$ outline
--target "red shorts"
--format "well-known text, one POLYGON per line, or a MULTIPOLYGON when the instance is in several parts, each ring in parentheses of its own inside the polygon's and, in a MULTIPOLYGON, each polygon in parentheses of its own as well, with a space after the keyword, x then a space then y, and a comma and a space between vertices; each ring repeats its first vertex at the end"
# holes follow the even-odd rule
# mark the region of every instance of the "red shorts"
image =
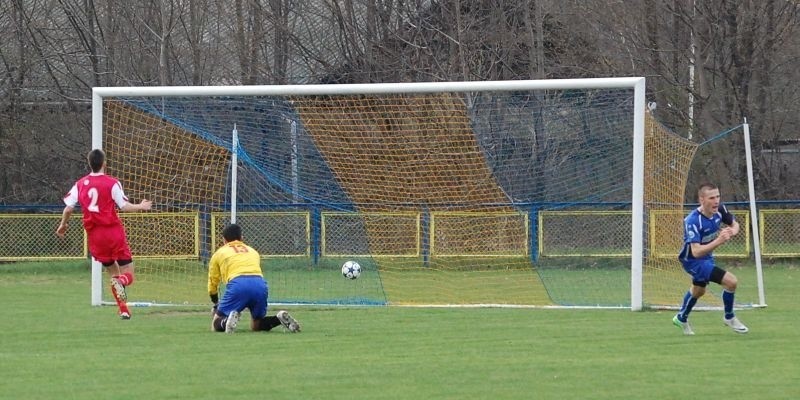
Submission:
POLYGON ((94 226, 91 230, 87 232, 88 247, 90 255, 103 264, 111 264, 119 260, 131 260, 132 257, 123 225, 116 225, 114 226, 94 226))

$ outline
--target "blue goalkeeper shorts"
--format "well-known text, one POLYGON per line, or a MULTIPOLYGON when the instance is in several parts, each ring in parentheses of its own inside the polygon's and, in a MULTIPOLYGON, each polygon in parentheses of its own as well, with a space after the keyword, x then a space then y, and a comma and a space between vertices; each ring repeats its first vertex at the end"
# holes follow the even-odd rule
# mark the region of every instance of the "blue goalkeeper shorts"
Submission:
POLYGON ((234 311, 240 312, 247 308, 250 312, 253 320, 266 317, 267 309, 268 287, 267 283, 261 276, 255 275, 243 275, 235 278, 228 282, 218 308, 218 313, 227 316, 234 311))

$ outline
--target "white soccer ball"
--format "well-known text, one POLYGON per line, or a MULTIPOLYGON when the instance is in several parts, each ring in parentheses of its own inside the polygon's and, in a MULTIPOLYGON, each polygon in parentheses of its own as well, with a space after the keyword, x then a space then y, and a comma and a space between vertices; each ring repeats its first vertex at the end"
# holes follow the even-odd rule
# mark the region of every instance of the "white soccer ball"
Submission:
POLYGON ((361 272, 361 268, 360 264, 354 261, 346 261, 342 266, 341 270, 344 277, 348 279, 356 279, 360 276, 361 272))

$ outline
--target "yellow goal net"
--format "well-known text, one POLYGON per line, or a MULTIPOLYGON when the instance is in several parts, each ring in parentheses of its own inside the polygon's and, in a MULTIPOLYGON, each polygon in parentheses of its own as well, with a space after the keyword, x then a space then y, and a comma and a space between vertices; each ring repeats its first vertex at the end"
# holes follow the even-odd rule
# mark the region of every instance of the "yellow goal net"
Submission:
MULTIPOLYGON (((680 247, 684 190, 696 145, 664 130, 637 102, 644 84, 640 77, 591 80, 355 85, 178 88, 95 88, 94 138, 108 153, 108 172, 120 179, 130 199, 153 199, 154 212, 124 216, 139 276, 128 296, 139 304, 205 304, 206 262, 220 243, 220 230, 234 219, 244 228, 245 239, 260 252, 272 303, 362 305, 556 307, 638 307, 675 304, 687 282, 675 256, 680 247), (343 262, 353 260, 362 265, 359 279, 344 279, 339 271, 343 262), (641 242, 644 252, 638 255, 631 244, 641 242), (641 162, 642 176, 635 176, 635 162, 641 162), (634 148, 637 136, 645 143, 642 150, 634 148), (645 215, 639 227, 635 223, 637 211, 645 215), (637 284, 644 294, 636 305, 637 284), (635 268, 641 268, 641 282, 636 282, 635 268), (643 182, 639 194, 635 182, 643 182)), ((111 300, 100 293, 98 302, 111 300)))

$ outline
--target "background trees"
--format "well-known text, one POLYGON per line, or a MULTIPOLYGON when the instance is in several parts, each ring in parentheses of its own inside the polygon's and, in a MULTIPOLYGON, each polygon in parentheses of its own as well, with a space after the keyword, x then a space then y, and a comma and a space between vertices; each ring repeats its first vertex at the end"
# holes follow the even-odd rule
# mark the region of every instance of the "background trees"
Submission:
MULTIPOLYGON (((800 68, 800 4, 789 0, 625 0, 198 0, 9 0, 0 2, 0 156, 0 204, 55 203, 73 178, 84 170, 83 156, 90 143, 89 124, 91 88, 97 86, 265 84, 524 79, 646 75, 650 100, 657 103, 656 116, 676 132, 700 142, 748 117, 752 127, 759 199, 800 199, 800 140, 797 133, 800 126, 800 68)), ((726 146, 713 146, 700 158, 711 170, 736 175, 744 172, 741 162, 726 156, 726 146)))

